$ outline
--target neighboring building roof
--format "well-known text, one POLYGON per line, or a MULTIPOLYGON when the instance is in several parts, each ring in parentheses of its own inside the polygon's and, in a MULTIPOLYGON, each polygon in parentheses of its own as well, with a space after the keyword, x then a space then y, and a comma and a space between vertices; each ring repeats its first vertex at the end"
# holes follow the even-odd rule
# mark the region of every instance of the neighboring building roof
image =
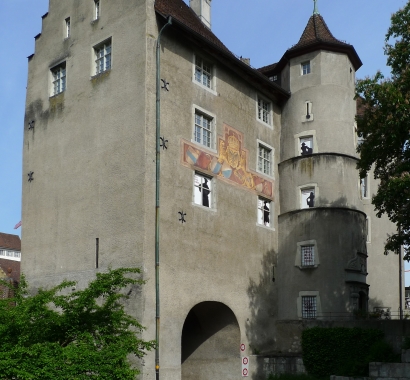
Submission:
POLYGON ((186 3, 181 0, 155 0, 155 10, 164 16, 170 16, 174 19, 178 21, 188 27, 193 31, 199 34, 210 42, 217 46, 221 49, 231 54, 232 54, 229 50, 215 35, 200 19, 197 15, 186 3))
POLYGON ((21 241, 19 236, 17 235, 8 234, 4 233, 0 233, 0 248, 4 248, 11 249, 17 251, 21 251, 21 241))
POLYGON ((257 70, 266 75, 275 69, 277 65, 277 63, 273 63, 273 64, 268 65, 260 68, 258 69, 257 70))

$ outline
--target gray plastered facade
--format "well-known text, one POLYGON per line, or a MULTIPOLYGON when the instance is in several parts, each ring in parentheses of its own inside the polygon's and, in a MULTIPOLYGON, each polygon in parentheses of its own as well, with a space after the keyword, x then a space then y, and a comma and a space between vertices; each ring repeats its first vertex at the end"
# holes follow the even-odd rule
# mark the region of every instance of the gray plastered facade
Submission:
MULTIPOLYGON (((381 306, 398 307, 398 281, 389 279, 389 286, 379 286, 386 259, 392 274, 399 264, 394 256, 381 258, 384 236, 394 228, 384 219, 375 219, 369 202, 361 199, 356 159, 354 120, 356 109, 353 101, 355 77, 348 55, 333 51, 316 50, 291 59, 279 72, 281 88, 242 62, 181 25, 180 21, 163 32, 161 46, 161 78, 168 82, 169 91, 161 89, 161 134, 168 142, 167 150, 161 150, 160 221, 161 372, 166 379, 238 379, 241 375, 241 356, 276 351, 275 320, 302 318, 300 300, 304 294, 319 295, 321 318, 330 313, 350 313, 358 306, 355 297, 362 291, 381 306), (195 110, 212 119, 211 146, 207 148, 194 140, 195 110), (298 243, 314 241, 320 260, 314 268, 300 268, 296 262, 298 243), (209 207, 196 204, 194 196, 195 173, 211 180, 212 201, 209 207), (207 88, 195 81, 195 60, 197 56, 212 66, 212 89, 207 88), (313 185, 317 188, 316 207, 300 210, 300 188, 313 185), (305 158, 298 155, 298 139, 306 135, 315 135, 313 154, 305 158), (271 173, 261 173, 259 165, 259 145, 270 150, 271 173), (258 200, 270 201, 270 224, 265 226, 258 218, 258 200), (258 120, 258 98, 269 104, 269 123, 258 120), (367 273, 355 265, 358 252, 368 255, 367 273), (252 182, 236 182, 223 171, 224 166, 239 178, 241 173, 252 182), (366 216, 371 218, 371 242, 364 243, 366 216), (307 101, 312 103, 312 121, 303 121, 307 101), (225 157, 220 142, 227 132, 231 138, 225 157), (311 61, 311 74, 301 76, 300 64, 311 61), (198 162, 188 161, 186 147, 196 153, 198 162), (186 223, 181 223, 179 212, 185 213, 186 223)), ((126 307, 147 328, 141 336, 148 341, 155 337, 155 109, 156 41, 159 31, 166 21, 153 0, 132 0, 100 1, 100 17, 95 20, 94 1, 50 1, 49 12, 43 18, 42 32, 36 39, 35 53, 29 60, 23 154, 22 269, 33 289, 55 285, 65 278, 76 280, 82 288, 100 271, 113 267, 141 267, 146 284, 140 289, 132 291, 126 307), (96 49, 106 42, 111 46, 110 68, 96 75, 96 49), (54 96, 52 69, 64 63, 66 71, 65 90, 54 96), (71 36, 64 37, 65 20, 70 16, 71 36), (28 172, 33 172, 33 181, 27 181, 28 172), (29 121, 35 121, 33 129, 29 129, 29 121)), ((152 380, 155 376, 153 353, 149 353, 141 364, 142 378, 152 380)))

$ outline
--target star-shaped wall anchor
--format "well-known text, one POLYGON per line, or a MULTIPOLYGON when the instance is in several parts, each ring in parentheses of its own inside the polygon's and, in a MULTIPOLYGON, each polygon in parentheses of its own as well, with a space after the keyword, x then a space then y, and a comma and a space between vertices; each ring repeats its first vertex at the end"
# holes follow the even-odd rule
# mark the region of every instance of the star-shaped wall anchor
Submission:
POLYGON ((32 120, 28 122, 28 130, 34 130, 35 121, 33 120, 32 120))
POLYGON ((186 223, 185 217, 186 215, 187 214, 182 211, 177 212, 180 214, 180 218, 179 220, 182 224, 185 223, 186 223))
POLYGON ((168 148, 167 144, 168 142, 169 141, 164 138, 166 137, 160 137, 161 143, 160 141, 160 145, 163 149, 164 150, 168 148))
POLYGON ((32 182, 34 180, 33 175, 34 173, 35 172, 31 171, 27 174, 28 176, 28 182, 32 182))
POLYGON ((169 82, 166 81, 166 79, 161 79, 162 83, 163 81, 163 86, 162 84, 161 88, 167 90, 165 91, 169 91, 169 87, 167 86, 169 86, 169 82))

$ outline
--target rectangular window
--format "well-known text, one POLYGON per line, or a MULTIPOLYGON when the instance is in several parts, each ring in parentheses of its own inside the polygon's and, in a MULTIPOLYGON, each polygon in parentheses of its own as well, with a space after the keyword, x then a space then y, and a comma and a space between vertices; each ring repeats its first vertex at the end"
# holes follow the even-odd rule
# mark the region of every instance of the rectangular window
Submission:
POLYGON ((258 212, 257 223, 264 226, 269 227, 271 226, 271 201, 260 197, 258 199, 258 212))
POLYGON ((317 309, 316 296, 302 296, 302 318, 305 319, 316 319, 317 315, 317 309))
POLYGON ((195 56, 195 80, 199 83, 208 88, 212 89, 212 65, 208 62, 202 59, 201 57, 195 56))
POLYGON ((369 179, 367 174, 366 177, 360 179, 361 189, 361 193, 362 199, 367 198, 369 198, 369 179))
POLYGON ((97 75, 101 73, 111 69, 111 50, 112 52, 111 43, 111 39, 110 39, 105 42, 99 45, 94 48, 95 56, 95 75, 97 75))
POLYGON ((310 266, 314 266, 315 264, 314 249, 314 245, 304 245, 306 246, 301 246, 301 263, 302 267, 310 266))
POLYGON ((213 148, 213 135, 214 127, 213 118, 200 112, 197 110, 195 110, 195 114, 194 137, 194 141, 205 146, 209 148, 213 148))
POLYGON ((304 136, 306 137, 302 137, 299 139, 300 145, 299 143, 300 149, 300 153, 302 156, 305 155, 309 155, 313 153, 313 136, 304 136))
POLYGON ((66 38, 70 37, 71 33, 71 24, 70 17, 69 17, 65 19, 65 38, 66 38))
POLYGON ((315 188, 304 188, 306 189, 301 189, 301 209, 314 207, 315 201, 315 188))
POLYGON ((51 96, 56 95, 65 91, 66 87, 66 62, 64 62, 59 65, 51 69, 52 77, 52 89, 51 96))
POLYGON ((259 144, 258 149, 258 171, 267 175, 272 175, 272 150, 265 146, 261 144, 259 144))
POLYGON ((99 19, 100 15, 100 0, 94 0, 94 18, 95 20, 99 19))
POLYGON ((301 73, 302 75, 306 75, 312 72, 311 71, 310 61, 306 61, 306 62, 301 63, 301 73))
POLYGON ((267 124, 271 125, 271 103, 268 101, 258 96, 258 119, 263 122, 267 124))
POLYGON ((208 208, 212 207, 213 187, 212 179, 201 174, 195 172, 194 181, 194 203, 208 208))

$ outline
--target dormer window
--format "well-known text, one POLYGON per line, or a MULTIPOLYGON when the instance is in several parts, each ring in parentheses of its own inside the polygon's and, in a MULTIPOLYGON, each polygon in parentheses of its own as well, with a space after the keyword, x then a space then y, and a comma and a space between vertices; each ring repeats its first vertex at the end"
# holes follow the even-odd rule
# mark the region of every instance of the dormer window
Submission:
POLYGON ((301 75, 306 75, 310 73, 311 73, 311 68, 310 61, 306 61, 306 62, 301 63, 301 75))

